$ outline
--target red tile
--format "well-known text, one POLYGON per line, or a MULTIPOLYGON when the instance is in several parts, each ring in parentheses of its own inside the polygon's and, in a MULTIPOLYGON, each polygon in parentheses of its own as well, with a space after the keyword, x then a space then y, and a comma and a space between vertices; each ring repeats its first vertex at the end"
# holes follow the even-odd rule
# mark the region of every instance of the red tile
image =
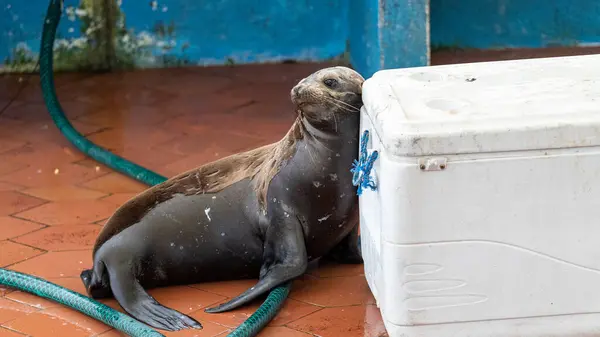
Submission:
MULTIPOLYGON (((168 337, 208 337, 219 336, 223 333, 230 330, 229 329, 220 325, 210 322, 200 322, 204 328, 200 329, 187 329, 174 332, 159 330, 158 331, 164 335, 168 337)), ((116 330, 111 330, 101 334, 97 337, 126 337, 125 334, 116 330)))
MULTIPOLYGON (((203 97, 209 100, 214 97, 215 97, 217 92, 222 91, 231 85, 234 81, 233 79, 221 76, 216 76, 204 73, 200 75, 195 69, 188 68, 185 72, 177 73, 172 76, 164 76, 152 83, 152 87, 176 93, 182 101, 186 101, 187 98, 194 98, 203 97), (201 78, 205 80, 198 80, 201 78)), ((205 68, 201 70, 207 70, 205 68)))
MULTIPOLYGON (((22 291, 14 291, 6 295, 6 298, 16 302, 28 305, 40 309, 46 309, 54 307, 63 307, 63 305, 57 302, 53 301, 22 291)), ((47 278, 46 280, 50 282, 74 291, 86 296, 87 294, 80 277, 63 277, 61 278, 47 278)))
POLYGON ((23 188, 25 187, 14 184, 3 182, 0 181, 0 192, 7 191, 19 191, 25 189, 23 188))
POLYGON ((84 182, 106 174, 106 172, 100 171, 69 163, 63 163, 56 165, 32 165, 25 169, 0 177, 0 180, 7 182, 38 189, 42 187, 52 187, 69 185, 84 182))
MULTIPOLYGON (((103 86, 98 87, 99 83, 95 83, 96 87, 75 98, 78 101, 90 104, 99 105, 107 101, 112 103, 109 109, 100 111, 105 114, 109 114, 114 110, 113 114, 121 113, 125 116, 130 108, 141 106, 154 107, 163 105, 165 109, 163 111, 167 110, 169 104, 177 95, 168 92, 152 88, 147 88, 144 83, 130 83, 122 82, 113 77, 110 82, 106 82, 103 86)), ((94 122, 99 124, 105 121, 100 117, 93 119, 87 119, 86 122, 94 122)))
MULTIPOLYGON (((171 118, 164 123, 170 131, 174 126, 180 123, 179 117, 185 118, 192 116, 192 117, 216 113, 227 114, 236 109, 237 107, 245 105, 252 101, 252 97, 234 97, 225 92, 215 96, 202 97, 197 95, 184 97, 181 98, 169 105, 169 108, 175 116, 181 114, 181 116, 171 118)), ((180 130, 177 127, 173 130, 180 130)))
POLYGON ((43 225, 24 220, 6 216, 0 216, 0 240, 4 240, 12 238, 32 232, 40 229, 44 227, 43 225))
POLYGON ((2 285, 0 285, 0 298, 1 298, 14 291, 16 291, 12 288, 10 288, 6 286, 2 285))
POLYGON ((82 270, 92 267, 92 254, 91 250, 83 250, 81 251, 50 252, 40 256, 11 266, 10 269, 24 273, 29 274, 43 278, 79 277, 82 270))
POLYGON ((143 191, 148 188, 148 186, 131 178, 125 176, 119 173, 111 173, 102 177, 91 180, 85 183, 81 184, 81 186, 91 189, 107 193, 138 193, 143 191))
POLYGON ((288 327, 301 331, 324 337, 337 337, 341 336, 350 337, 378 337, 387 336, 379 310, 373 305, 367 306, 357 306, 333 308, 326 308, 289 324, 288 327))
POLYGON ((110 327, 70 308, 56 307, 28 314, 6 323, 5 326, 28 335, 37 336, 56 336, 73 337, 77 336, 86 337, 99 334, 110 329, 110 327))
POLYGON ((36 222, 51 225, 66 225, 89 224, 110 217, 116 209, 115 205, 101 200, 84 200, 52 202, 17 214, 19 218, 27 219, 36 222))
POLYGON ((257 280, 238 280, 234 281, 210 282, 191 285, 192 287, 210 292, 216 294, 229 298, 235 297, 256 284, 257 280))
MULTIPOLYGON (((23 80, 27 80, 26 86, 22 90, 18 98, 20 101, 27 102, 36 102, 43 103, 43 99, 40 84, 39 76, 36 74, 30 74, 26 75, 19 75, 17 78, 17 82, 13 82, 9 84, 11 95, 12 98, 16 91, 12 91, 20 87, 23 80)), ((89 74, 67 73, 60 73, 55 75, 55 85, 58 94, 62 99, 67 93, 73 94, 72 90, 65 90, 64 86, 74 81, 76 82, 85 77, 90 76, 89 74)))
POLYGON ((8 161, 14 162, 37 168, 48 167, 70 163, 84 159, 86 156, 71 146, 65 146, 54 144, 51 142, 45 142, 43 143, 29 144, 25 147, 9 151, 0 155, 0 163, 8 161))
POLYGON ((79 293, 84 295, 87 296, 86 290, 84 286, 82 281, 79 276, 75 277, 70 277, 52 278, 48 278, 47 281, 51 282, 79 293))
POLYGON ((73 164, 82 166, 93 169, 97 171, 110 172, 114 172, 114 170, 100 163, 94 159, 87 157, 89 158, 85 158, 78 161, 73 162, 73 164))
POLYGON ((144 125, 133 125, 126 128, 114 128, 88 136, 88 139, 98 145, 111 150, 118 149, 122 149, 126 147, 131 147, 140 146, 151 148, 157 145, 168 141, 178 136, 178 133, 170 132, 162 128, 154 127, 150 128, 144 125))
POLYGON ((10 321, 29 313, 37 311, 38 309, 25 304, 20 303, 4 298, 0 298, 0 325, 10 321))
POLYGON ((99 335, 97 336, 100 337, 126 337, 128 336, 124 333, 113 329, 114 330, 110 330, 99 335))
MULTIPOLYGON (((250 317, 258 308, 263 302, 259 300, 253 303, 229 312, 214 314, 206 313, 202 310, 192 313, 191 316, 201 321, 210 321, 230 328, 234 328, 238 326, 250 317)), ((290 299, 286 299, 285 303, 276 316, 269 324, 269 326, 282 326, 297 319, 322 309, 316 306, 307 304, 290 299)))
POLYGON ((261 337, 306 337, 313 336, 312 334, 308 334, 304 332, 297 331, 287 327, 267 327, 261 331, 258 336, 261 337))
POLYGON ((4 138, 0 136, 0 153, 1 153, 16 149, 24 146, 26 143, 25 141, 15 140, 8 138, 4 138))
POLYGON ((42 199, 52 201, 64 201, 88 199, 98 199, 106 195, 105 193, 84 188, 72 185, 56 185, 58 186, 39 187, 29 188, 21 191, 21 193, 33 196, 42 199))
POLYGON ((53 307, 59 307, 63 306, 60 303, 52 301, 30 293, 18 290, 16 290, 7 295, 6 294, 6 298, 18 303, 30 306, 37 309, 45 309, 53 307))
POLYGON ((172 162, 164 166, 164 171, 167 176, 171 177, 190 170, 196 168, 205 164, 219 159, 227 156, 234 153, 233 152, 221 151, 217 146, 212 146, 205 149, 200 149, 197 153, 187 156, 183 159, 172 162))
POLYGON ((159 174, 163 175, 165 174, 161 171, 161 167, 167 164, 181 159, 186 156, 157 148, 146 148, 142 146, 131 146, 114 152, 128 160, 159 174))
POLYGON ((364 276, 354 276, 352 277, 347 277, 325 278, 313 280, 298 280, 293 283, 292 291, 289 297, 305 303, 326 307, 358 305, 374 303, 374 299, 364 276))
POLYGON ((131 199, 135 197, 139 193, 115 193, 101 199, 105 201, 113 204, 117 206, 120 206, 124 204, 131 199))
POLYGON ((186 286, 173 286, 169 287, 152 289, 148 292, 158 301, 164 305, 187 314, 204 308, 224 299, 225 297, 186 286))
POLYGON ((175 153, 187 156, 191 155, 204 154, 212 149, 216 153, 220 152, 217 148, 226 151, 231 154, 256 148, 270 143, 263 139, 241 134, 236 134, 232 132, 225 131, 226 128, 230 128, 231 124, 224 123, 219 120, 220 129, 214 129, 205 131, 200 134, 183 136, 158 146, 158 149, 163 149, 175 153))
POLYGON ((351 264, 343 264, 332 263, 328 264, 324 264, 320 266, 314 270, 310 271, 310 274, 319 277, 323 278, 336 277, 359 276, 364 275, 364 265, 362 264, 357 265, 351 264))
MULTIPOLYGON (((262 304, 262 300, 258 300, 251 304, 230 312, 215 314, 210 314, 202 312, 193 313, 201 320, 208 320, 229 327, 236 327, 248 318, 262 304)), ((215 282, 208 283, 194 284, 193 287, 214 293, 228 298, 232 298, 240 294, 249 288, 255 285, 256 280, 241 280, 237 281, 215 282)), ((285 324, 298 318, 319 310, 319 307, 293 300, 287 299, 285 303, 274 320, 270 322, 269 326, 280 326, 285 324)))
MULTIPOLYGON (((67 117, 70 121, 76 121, 78 117, 87 115, 95 113, 99 111, 99 109, 106 107, 110 102, 102 102, 96 105, 79 102, 75 100, 69 99, 69 100, 61 98, 61 105, 67 117)), ((80 88, 80 83, 74 84, 75 87, 80 88)), ((63 87, 67 90, 68 87, 63 87)), ((101 126, 105 127, 104 125, 101 126)))
MULTIPOLYGON (((55 124, 51 121, 49 116, 45 117, 41 119, 39 118, 33 121, 25 122, 21 131, 26 131, 18 134, 13 134, 12 137, 18 140, 25 141, 31 144, 37 145, 51 143, 56 146, 68 147, 75 148, 71 141, 64 136, 55 124)), ((91 134, 99 131, 103 129, 102 127, 80 123, 72 120, 71 123, 77 131, 84 135, 91 134)))
MULTIPOLYGON (((3 158, 0 154, 0 178, 6 175, 23 169, 28 167, 28 164, 22 162, 9 160, 9 159, 1 159, 3 158)), ((4 156, 4 158, 8 157, 4 156)))
POLYGON ((28 196, 18 192, 12 191, 0 191, 0 215, 9 215, 17 213, 25 210, 30 209, 48 202, 34 197, 28 196))
POLYGON ((229 330, 227 327, 207 321, 201 321, 203 328, 201 329, 188 329, 175 332, 161 331, 165 336, 170 337, 200 337, 217 336, 229 330))
POLYGON ((0 337, 21 337, 26 336, 22 334, 5 328, 0 327, 0 337))
POLYGON ((33 257, 43 254, 44 252, 40 250, 20 244, 8 241, 0 241, 0 250, 2 253, 0 256, 0 267, 5 267, 14 264, 18 262, 25 261, 33 257))
MULTIPOLYGON (((3 115, 4 118, 9 118, 29 122, 42 122, 53 125, 51 117, 44 102, 23 102, 20 104, 11 106, 11 109, 7 110, 3 115)), ((61 105, 67 117, 71 123, 76 124, 77 117, 88 114, 91 107, 83 104, 77 104, 72 101, 61 99, 61 105)), ((98 112, 95 108, 93 112, 98 112)))
POLYGON ((60 251, 77 250, 92 249, 95 242, 96 238, 101 230, 101 226, 95 225, 67 225, 63 226, 51 226, 35 232, 18 237, 13 241, 48 251, 60 251))

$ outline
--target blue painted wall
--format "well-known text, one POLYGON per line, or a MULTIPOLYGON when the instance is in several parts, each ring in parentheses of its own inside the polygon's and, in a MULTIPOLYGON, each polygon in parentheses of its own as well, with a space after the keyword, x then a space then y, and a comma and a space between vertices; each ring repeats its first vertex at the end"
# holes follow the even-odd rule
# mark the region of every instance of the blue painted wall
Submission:
POLYGON ((428 65, 429 59, 429 43, 427 13, 428 0, 349 0, 350 10, 350 32, 349 43, 351 64, 365 77, 370 77, 375 72, 382 69, 412 67, 428 65))
POLYGON ((600 1, 596 0, 431 0, 431 40, 432 46, 477 48, 538 47, 565 45, 584 45, 600 43, 600 1))
MULTIPOLYGON (((125 31, 117 38, 117 49, 135 58, 137 67, 163 66, 182 63, 202 65, 232 63, 275 62, 290 59, 301 61, 320 61, 342 56, 346 49, 349 23, 348 16, 348 0, 168 0, 152 1, 114 0, 125 19, 122 23, 125 31)), ((39 49, 42 22, 48 0, 0 0, 0 61, 14 56, 15 48, 24 48, 35 57, 39 49)), ((88 14, 81 10, 71 16, 65 15, 60 25, 58 43, 69 48, 84 48, 82 42, 90 42, 92 37, 80 32, 81 18, 88 14)), ((77 8, 81 4, 90 4, 94 0, 65 0, 65 7, 77 8)))
MULTIPOLYGON (((434 47, 493 48, 569 45, 591 45, 600 43, 600 0, 162 0, 154 1, 113 0, 126 20, 120 23, 123 29, 115 39, 119 62, 137 67, 157 67, 187 64, 213 64, 273 62, 289 59, 304 61, 321 61, 341 56, 349 46, 351 62, 365 77, 382 68, 408 67, 427 64, 427 25, 424 12, 429 1, 431 16, 430 43, 434 47)), ((39 47, 40 28, 48 0, 0 0, 0 61, 10 58, 24 64, 21 70, 33 66, 39 47)), ((84 68, 94 62, 93 33, 81 25, 87 14, 81 11, 65 15, 60 27, 56 53, 62 61, 56 63, 58 67, 74 64, 84 68)), ((71 6, 99 4, 93 0, 65 0, 65 6, 71 6)))
POLYGON ((378 11, 379 0, 352 0, 349 11, 349 20, 352 23, 349 28, 349 40, 350 62, 363 76, 369 77, 381 67, 381 57, 378 22, 379 18, 378 11))
POLYGON ((173 21, 175 25, 175 35, 173 39, 177 46, 187 46, 184 52, 179 48, 174 48, 172 53, 186 57, 198 64, 221 64, 228 59, 238 63, 277 61, 286 59, 305 60, 321 60, 339 56, 345 51, 346 39, 348 35, 348 11, 347 0, 186 0, 162 0, 154 7, 147 5, 148 1, 130 1, 124 1, 121 7, 126 16, 127 27, 136 31, 150 31, 157 22, 162 21, 166 24, 173 21))
MULTIPOLYGON (((0 63, 10 56, 16 48, 23 48, 31 52, 34 57, 39 50, 41 32, 41 25, 43 22, 48 2, 41 0, 30 0, 26 1, 18 0, 0 0, 0 63)), ((68 27, 62 24, 57 33, 64 36, 71 35, 68 31, 68 27)), ((76 32, 75 35, 80 35, 76 32)))

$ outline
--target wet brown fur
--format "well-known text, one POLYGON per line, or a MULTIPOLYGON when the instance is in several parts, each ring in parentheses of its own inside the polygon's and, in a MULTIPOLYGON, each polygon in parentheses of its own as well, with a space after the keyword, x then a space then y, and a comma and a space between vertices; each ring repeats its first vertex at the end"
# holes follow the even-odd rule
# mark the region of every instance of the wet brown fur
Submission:
POLYGON ((141 193, 122 205, 108 221, 100 233, 94 246, 94 253, 109 239, 130 226, 135 224, 155 205, 171 198, 174 194, 194 195, 206 193, 216 193, 235 183, 247 178, 253 179, 253 184, 262 207, 266 204, 267 192, 270 181, 278 172, 282 164, 294 155, 296 142, 305 136, 300 114, 288 132, 280 141, 245 152, 234 154, 206 164, 173 177, 161 184, 152 187, 141 193), (120 210, 127 208, 126 212, 120 210))

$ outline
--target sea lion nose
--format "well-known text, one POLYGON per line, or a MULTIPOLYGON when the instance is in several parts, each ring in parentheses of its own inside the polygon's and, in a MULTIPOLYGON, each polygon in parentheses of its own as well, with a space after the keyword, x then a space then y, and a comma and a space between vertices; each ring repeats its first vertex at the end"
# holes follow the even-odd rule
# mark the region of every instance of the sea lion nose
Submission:
POLYGON ((292 89, 292 93, 294 96, 298 96, 301 92, 301 87, 302 86, 298 85, 296 86, 292 89))

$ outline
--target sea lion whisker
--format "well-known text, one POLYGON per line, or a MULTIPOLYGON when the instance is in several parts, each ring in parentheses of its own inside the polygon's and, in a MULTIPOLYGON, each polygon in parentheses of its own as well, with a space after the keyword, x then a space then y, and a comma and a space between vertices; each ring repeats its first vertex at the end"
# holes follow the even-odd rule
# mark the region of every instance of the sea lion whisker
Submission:
POLYGON ((335 128, 335 132, 338 132, 338 125, 336 115, 333 111, 330 111, 330 114, 333 116, 335 128))
POLYGON ((204 174, 205 177, 213 177, 219 174, 220 173, 222 172, 220 170, 216 170, 214 171, 213 172, 204 174))
POLYGON ((306 148, 309 155, 313 164, 316 165, 315 159, 312 153, 310 148, 307 146, 306 148))
POLYGON ((333 100, 330 100, 330 102, 328 102, 340 109, 344 111, 352 111, 350 110, 346 107, 339 104, 333 100))
POLYGON ((353 112, 357 112, 357 110, 350 109, 349 107, 345 106, 342 105, 338 102, 334 100, 330 100, 330 103, 334 105, 340 109, 344 111, 353 112))
POLYGON ((333 97, 331 97, 329 98, 343 105, 348 107, 349 108, 353 109, 355 111, 360 111, 360 109, 352 105, 342 101, 333 97))

